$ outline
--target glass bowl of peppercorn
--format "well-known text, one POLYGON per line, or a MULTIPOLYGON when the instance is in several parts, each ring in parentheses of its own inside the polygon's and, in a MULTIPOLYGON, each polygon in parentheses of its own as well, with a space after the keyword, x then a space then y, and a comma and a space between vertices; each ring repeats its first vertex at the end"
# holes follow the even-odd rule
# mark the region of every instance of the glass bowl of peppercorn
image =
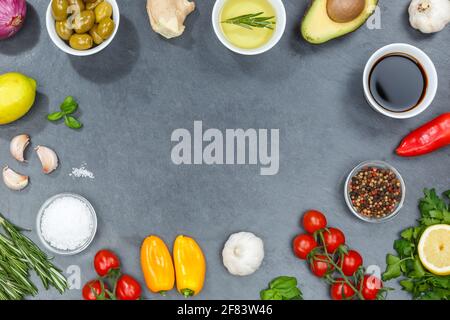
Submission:
POLYGON ((387 163, 382 161, 365 161, 354 168, 350 173, 345 182, 345 199, 348 206, 352 213, 359 218, 367 222, 376 223, 384 222, 391 219, 397 215, 403 205, 405 197, 405 184, 399 172, 393 167, 387 163))

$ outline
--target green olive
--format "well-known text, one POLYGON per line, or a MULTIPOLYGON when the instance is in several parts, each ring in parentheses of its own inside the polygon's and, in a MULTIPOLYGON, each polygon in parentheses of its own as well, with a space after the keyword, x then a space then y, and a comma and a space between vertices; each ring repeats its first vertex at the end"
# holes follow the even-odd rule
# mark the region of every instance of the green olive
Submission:
POLYGON ((75 32, 79 34, 82 34, 87 32, 94 26, 95 22, 95 16, 93 11, 91 10, 85 10, 76 16, 74 20, 75 32))
POLYGON ((111 18, 113 11, 111 4, 105 1, 100 4, 95 8, 95 12, 96 22, 98 23, 105 18, 111 18))
POLYGON ((90 10, 94 10, 98 5, 104 1, 105 0, 97 0, 94 2, 87 2, 86 5, 86 9, 90 10))
POLYGON ((70 38, 69 43, 72 48, 78 50, 87 50, 93 47, 93 38, 88 34, 73 34, 70 38))
POLYGON ((81 0, 68 0, 69 6, 69 13, 76 14, 74 13, 79 13, 85 9, 85 5, 83 1, 81 0))
POLYGON ((107 17, 103 19, 102 19, 98 25, 97 29, 97 33, 105 40, 109 38, 112 34, 113 33, 115 28, 115 24, 113 20, 111 18, 107 17))
POLYGON ((62 21, 67 19, 68 14, 68 10, 69 4, 67 0, 52 0, 52 6, 51 4, 52 10, 52 14, 55 20, 58 21, 62 21))
POLYGON ((98 26, 96 24, 89 32, 89 33, 93 39, 95 44, 97 45, 101 44, 104 40, 100 36, 98 33, 98 29, 97 31, 98 26))
POLYGON ((71 29, 69 26, 67 20, 63 21, 57 21, 55 25, 55 27, 56 31, 60 38, 67 41, 71 36, 73 33, 72 27, 71 29))

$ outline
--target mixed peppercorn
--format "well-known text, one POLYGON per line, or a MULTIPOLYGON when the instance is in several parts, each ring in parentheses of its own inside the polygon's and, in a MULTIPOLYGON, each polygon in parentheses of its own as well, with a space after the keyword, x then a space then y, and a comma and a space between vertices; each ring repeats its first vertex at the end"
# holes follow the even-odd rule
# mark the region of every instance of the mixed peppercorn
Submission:
POLYGON ((374 167, 365 167, 355 174, 352 178, 349 187, 349 193, 350 199, 355 210, 360 214, 369 218, 383 218, 393 213, 396 209, 401 200, 402 194, 401 182, 393 171, 389 169, 374 167))

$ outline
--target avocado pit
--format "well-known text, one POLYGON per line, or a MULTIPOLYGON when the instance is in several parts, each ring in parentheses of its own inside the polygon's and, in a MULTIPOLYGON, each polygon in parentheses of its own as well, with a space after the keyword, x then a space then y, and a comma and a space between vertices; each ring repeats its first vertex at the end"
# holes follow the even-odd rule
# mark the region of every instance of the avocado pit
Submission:
POLYGON ((330 19, 338 23, 346 23, 351 21, 355 19, 360 16, 364 9, 366 4, 366 0, 327 0, 327 13, 330 19))

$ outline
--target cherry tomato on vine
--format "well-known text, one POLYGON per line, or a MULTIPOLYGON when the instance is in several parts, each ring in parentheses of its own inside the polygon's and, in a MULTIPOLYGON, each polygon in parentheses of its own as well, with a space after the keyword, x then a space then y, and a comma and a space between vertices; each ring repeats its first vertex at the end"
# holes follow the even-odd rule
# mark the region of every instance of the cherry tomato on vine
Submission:
POLYGON ((314 232, 325 228, 327 224, 327 222, 326 218, 324 214, 318 211, 314 210, 311 210, 306 212, 303 216, 303 226, 305 230, 309 233, 314 233, 314 232))
POLYGON ((350 299, 354 296, 355 292, 345 281, 345 280, 341 278, 337 278, 335 283, 332 284, 330 293, 333 300, 346 300, 350 299))
POLYGON ((365 300, 376 300, 379 292, 382 288, 383 286, 382 282, 378 277, 371 275, 365 275, 361 283, 360 284, 359 288, 365 300))
POLYGON ((118 300, 136 300, 140 299, 141 295, 141 287, 139 283, 132 277, 128 275, 123 275, 117 280, 116 295, 118 300))
POLYGON ((314 274, 318 277, 322 277, 328 272, 334 269, 333 265, 328 261, 328 258, 324 255, 314 255, 311 259, 310 264, 310 268, 313 273, 314 274))
POLYGON ((120 261, 116 254, 111 251, 107 250, 101 250, 95 255, 94 260, 94 267, 98 275, 102 276, 102 277, 107 275, 112 269, 118 269, 120 266, 120 261))
POLYGON ((343 232, 336 228, 329 228, 323 232, 324 244, 325 247, 328 253, 334 253, 338 248, 340 246, 345 244, 345 237, 343 232))
MULTIPOLYGON (((82 290, 82 295, 85 301, 86 300, 97 300, 102 298, 102 285, 100 281, 98 280, 93 280, 85 284, 82 290)), ((103 299, 108 299, 109 295, 105 292, 103 294, 103 299)), ((103 284, 103 289, 108 289, 106 285, 107 284, 103 284)))
POLYGON ((363 263, 363 260, 361 256, 357 251, 353 250, 349 250, 348 253, 343 255, 342 259, 339 259, 338 264, 338 265, 346 276, 350 276, 354 275, 354 274, 363 263))
POLYGON ((317 243, 314 238, 310 235, 306 234, 301 234, 296 237, 293 242, 293 250, 296 256, 301 259, 303 260, 307 259, 308 254, 315 248, 317 247, 317 243))

